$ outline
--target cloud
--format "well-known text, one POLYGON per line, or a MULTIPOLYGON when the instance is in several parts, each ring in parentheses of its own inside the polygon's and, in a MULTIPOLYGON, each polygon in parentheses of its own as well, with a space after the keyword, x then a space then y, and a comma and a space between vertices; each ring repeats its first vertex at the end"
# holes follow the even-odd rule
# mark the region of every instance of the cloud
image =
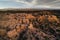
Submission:
POLYGON ((32 3, 33 4, 37 4, 37 0, 33 0, 32 3))
MULTIPOLYGON (((8 5, 11 4, 10 6, 12 5, 13 7, 15 5, 19 7, 33 7, 34 8, 34 7, 41 8, 42 7, 44 8, 45 7, 49 8, 50 6, 55 6, 56 5, 59 6, 59 3, 56 2, 60 1, 60 0, 57 0, 53 2, 53 0, 50 0, 50 3, 49 0, 8 0, 9 2, 6 5, 8 4, 8 5), (47 2, 49 2, 48 4, 47 2), (46 2, 45 2, 46 1, 46 2), (51 1, 52 1, 52 2, 51 1), (9 2, 10 2, 10 3, 9 2), (14 3, 14 4, 13 4, 14 3)), ((4 1, 7 1, 7 0, 4 1)), ((4 4, 5 4, 5 3, 4 4)))
POLYGON ((25 0, 16 0, 14 1, 24 3, 28 5, 33 5, 37 4, 36 1, 38 0, 27 0, 29 1, 25 0))
POLYGON ((46 4, 50 4, 54 3, 58 1, 60 1, 60 0, 0 0, 1 1, 13 1, 23 3, 29 5, 37 5, 46 4))
POLYGON ((23 1, 17 0, 15 1, 17 2, 21 2, 22 3, 29 4, 31 3, 23 1))
POLYGON ((14 0, 17 2, 26 3, 24 4, 31 5, 38 5, 45 4, 44 0, 14 0))

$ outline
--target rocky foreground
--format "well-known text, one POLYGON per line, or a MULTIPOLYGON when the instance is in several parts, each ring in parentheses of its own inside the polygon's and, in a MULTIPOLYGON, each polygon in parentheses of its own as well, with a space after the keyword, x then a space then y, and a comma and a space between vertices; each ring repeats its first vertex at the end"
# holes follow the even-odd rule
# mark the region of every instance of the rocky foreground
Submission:
POLYGON ((48 11, 39 11, 41 12, 33 13, 13 13, 15 14, 11 13, 1 13, 0 16, 0 40, 60 40, 60 18, 57 16, 53 14, 55 13, 48 11))

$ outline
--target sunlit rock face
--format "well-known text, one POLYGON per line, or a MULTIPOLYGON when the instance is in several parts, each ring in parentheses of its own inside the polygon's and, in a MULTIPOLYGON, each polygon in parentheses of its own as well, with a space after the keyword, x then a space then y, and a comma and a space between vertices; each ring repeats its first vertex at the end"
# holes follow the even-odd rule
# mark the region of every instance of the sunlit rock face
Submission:
POLYGON ((42 11, 38 12, 34 13, 36 12, 31 13, 33 12, 29 13, 25 12, 27 13, 17 13, 19 12, 12 14, 14 13, 6 13, 8 12, 4 13, 1 13, 0 16, 0 40, 60 40, 60 20, 59 16, 53 15, 56 13, 49 11, 42 11))

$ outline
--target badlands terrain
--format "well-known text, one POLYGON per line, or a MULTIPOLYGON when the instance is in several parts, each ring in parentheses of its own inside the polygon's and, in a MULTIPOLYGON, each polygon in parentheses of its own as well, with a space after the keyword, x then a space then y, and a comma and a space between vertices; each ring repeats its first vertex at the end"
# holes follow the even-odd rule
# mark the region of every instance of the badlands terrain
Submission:
POLYGON ((46 10, 42 10, 40 11, 23 11, 25 12, 21 11, 23 12, 19 11, 20 12, 16 11, 18 12, 14 11, 10 12, 6 11, 0 11, 0 40, 60 40, 60 15, 58 13, 60 12, 56 11, 51 10, 53 11, 46 10))

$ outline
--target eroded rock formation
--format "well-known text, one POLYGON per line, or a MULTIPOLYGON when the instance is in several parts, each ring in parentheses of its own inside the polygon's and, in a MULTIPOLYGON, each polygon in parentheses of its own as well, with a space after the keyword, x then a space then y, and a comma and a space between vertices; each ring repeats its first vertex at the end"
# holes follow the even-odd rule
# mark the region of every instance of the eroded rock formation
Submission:
POLYGON ((47 11, 40 11, 42 12, 38 12, 34 14, 35 13, 28 13, 30 14, 26 13, 17 13, 13 14, 11 13, 12 14, 7 13, 3 14, 0 14, 0 40, 60 40, 60 18, 59 18, 55 15, 52 14, 54 13, 47 11))

